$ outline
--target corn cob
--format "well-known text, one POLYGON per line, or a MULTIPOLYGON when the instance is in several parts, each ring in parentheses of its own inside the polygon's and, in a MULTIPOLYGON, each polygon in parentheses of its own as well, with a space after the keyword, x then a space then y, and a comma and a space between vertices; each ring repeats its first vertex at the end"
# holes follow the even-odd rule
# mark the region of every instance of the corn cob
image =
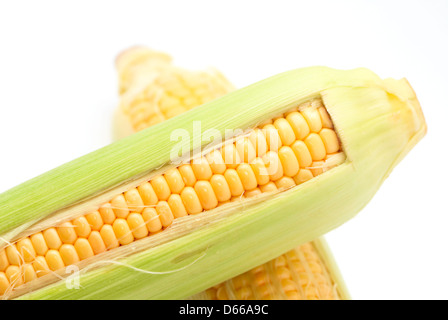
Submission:
POLYGON ((381 80, 368 70, 338 71, 322 67, 303 69, 285 73, 232 93, 167 121, 65 165, 0 195, 0 236, 12 244, 5 249, 9 264, 2 279, 18 286, 21 266, 31 269, 26 263, 18 261, 16 256, 32 259, 33 253, 29 244, 34 236, 55 228, 61 243, 58 251, 47 246, 55 274, 63 275, 63 266, 74 264, 84 271, 79 275, 84 287, 78 290, 66 290, 64 281, 45 276, 21 286, 15 293, 23 298, 124 298, 181 298, 191 295, 273 258, 300 244, 313 239, 346 221, 364 206, 396 164, 424 134, 426 127, 414 93, 405 81, 381 80), (108 250, 92 257, 74 245, 83 238, 84 221, 79 221, 79 228, 74 220, 94 216, 99 221, 102 211, 115 214, 115 219, 103 240, 108 250), (170 132, 181 129, 191 136, 180 143, 180 150, 189 149, 186 164, 169 165, 171 153, 179 144, 171 140, 170 132), (323 122, 319 110, 328 112, 331 125, 328 129, 341 139, 343 153, 336 138, 330 153, 320 132, 323 122), (206 146, 209 130, 213 129, 222 134, 228 129, 242 128, 246 135, 226 137, 226 143, 206 146), (293 146, 297 143, 305 146, 311 156, 312 165, 300 167, 300 149, 293 146), (169 203, 170 195, 180 196, 185 209, 173 212, 169 203), (219 188, 215 194, 211 179, 217 175, 224 176, 217 185, 232 184, 230 191, 219 188), (301 138, 301 130, 294 131, 294 124, 305 123, 299 119, 305 120, 310 134, 301 138), (195 138, 192 127, 194 120, 202 122, 203 135, 195 138), (314 176, 303 184, 300 170, 307 170, 314 176), (144 224, 136 217, 136 224, 128 222, 130 215, 141 214, 144 224), (162 273, 151 278, 135 269, 162 273), (221 205, 239 195, 242 200, 221 205), (219 154, 225 162, 212 162, 219 154), (119 264, 97 266, 105 261, 119 264), (251 251, 253 259, 243 257, 251 251), (142 213, 151 211, 145 220, 142 213), (153 195, 157 196, 157 203, 153 203, 153 195), (159 220, 157 228, 152 223, 159 220), (260 158, 262 162, 250 161, 260 158))
POLYGON ((120 105, 116 112, 116 121, 114 134, 117 139, 158 123, 212 100, 233 90, 233 85, 218 71, 211 68, 207 70, 194 72, 173 66, 171 56, 141 47, 135 47, 123 52, 116 60, 116 65, 119 77, 120 97, 120 105))
MULTIPOLYGON (((321 244, 325 241, 321 239, 315 243, 307 243, 273 260, 231 280, 227 281, 193 297, 190 299, 209 299, 226 300, 230 298, 237 299, 283 299, 336 300, 341 296, 345 298, 349 297, 342 279, 334 266, 332 272, 335 278, 331 277, 326 265, 332 257, 327 247, 321 244), (318 252, 316 247, 320 248, 323 252, 318 252), (242 288, 241 283, 246 283, 242 288)), ((164 74, 167 79, 172 79, 171 72, 175 71, 185 75, 188 71, 177 68, 166 68, 167 64, 160 62, 158 54, 154 57, 151 50, 142 48, 131 48, 120 55, 117 60, 117 67, 119 75, 132 73, 127 69, 129 65, 126 61, 137 61, 132 64, 132 71, 140 75, 136 83, 132 82, 127 76, 125 84, 122 75, 120 79, 120 88, 126 88, 130 90, 135 86, 139 86, 140 79, 144 78, 144 74, 149 73, 146 78, 153 78, 156 72, 164 74), (145 57, 139 59, 135 57, 145 57)), ((331 127, 331 121, 323 108, 319 108, 322 123, 327 127, 331 127)), ((155 110, 159 109, 152 100, 143 100, 139 104, 155 110)), ((209 88, 215 88, 220 85, 211 82, 216 79, 210 79, 209 88)), ((127 122, 117 118, 116 126, 127 122)), ((120 118, 126 115, 122 112, 116 112, 120 118)), ((230 91, 232 87, 230 82, 226 87, 230 91)), ((189 91, 190 95, 194 97, 194 91, 184 89, 189 91)), ((116 132, 126 132, 116 127, 116 132)), ((134 90, 135 96, 139 96, 138 91, 134 90)), ((141 114, 147 110, 140 110, 141 114)), ((139 113, 133 115, 138 118, 139 113)), ((137 132, 137 127, 132 129, 137 132)), ((220 77, 219 82, 224 78, 220 77)), ((165 89, 160 86, 160 90, 165 89)), ((187 100, 190 96, 185 96, 187 100)), ((160 122, 164 120, 159 118, 160 122)))
MULTIPOLYGON (((296 248, 279 257, 225 282, 219 284, 203 292, 193 296, 189 299, 210 300, 312 300, 336 300, 348 298, 345 287, 336 286, 335 279, 339 280, 338 284, 343 286, 338 271, 333 269, 330 274, 326 264, 326 258, 322 258, 323 252, 318 252, 318 246, 323 244, 322 239, 307 243, 296 248)), ((329 250, 325 246, 325 250, 329 250)))

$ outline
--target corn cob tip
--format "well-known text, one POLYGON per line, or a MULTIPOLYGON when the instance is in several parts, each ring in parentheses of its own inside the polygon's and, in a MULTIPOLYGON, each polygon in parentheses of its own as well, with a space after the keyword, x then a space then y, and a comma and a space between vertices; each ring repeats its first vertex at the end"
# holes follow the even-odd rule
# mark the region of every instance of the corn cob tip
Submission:
POLYGON ((136 45, 124 50, 118 54, 115 60, 115 66, 119 71, 127 68, 130 64, 134 63, 140 59, 144 61, 151 60, 157 60, 161 61, 165 63, 169 63, 172 61, 172 57, 165 53, 147 48, 147 47, 136 45))
POLYGON ((117 59, 117 66, 119 78, 120 103, 114 119, 114 138, 119 139, 150 126, 171 118, 195 107, 215 99, 235 89, 233 85, 227 80, 223 74, 214 68, 208 68, 204 70, 187 70, 173 65, 169 55, 142 47, 133 47, 122 53, 117 59))
POLYGON ((415 132, 420 134, 422 138, 426 134, 427 130, 427 125, 421 107, 420 103, 416 94, 413 88, 407 79, 403 78, 399 80, 389 78, 384 80, 386 87, 386 91, 396 96, 405 103, 407 108, 409 108, 412 112, 412 123, 414 124, 415 132))
POLYGON ((406 123, 406 129, 409 133, 408 135, 409 139, 406 145, 398 156, 396 160, 392 165, 391 168, 395 167, 403 158, 427 133, 427 124, 419 101, 414 90, 408 80, 405 78, 398 80, 390 78, 384 79, 385 90, 389 96, 389 100, 395 111, 393 117, 397 124, 406 123))
POLYGON ((132 82, 134 82, 142 76, 152 71, 156 71, 160 68, 163 68, 171 64, 172 60, 171 56, 165 53, 157 51, 141 46, 135 46, 121 52, 117 57, 115 61, 116 68, 118 72, 120 83, 119 87, 120 93, 125 93, 130 86, 132 82))

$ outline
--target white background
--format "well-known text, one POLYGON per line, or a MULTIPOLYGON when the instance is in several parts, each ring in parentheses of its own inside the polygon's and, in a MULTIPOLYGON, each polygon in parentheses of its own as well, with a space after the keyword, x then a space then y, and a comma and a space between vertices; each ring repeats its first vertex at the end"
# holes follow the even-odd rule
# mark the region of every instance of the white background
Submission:
POLYGON ((139 44, 167 52, 174 56, 178 65, 194 69, 210 66, 217 67, 239 88, 285 70, 314 65, 322 65, 345 69, 367 66, 382 77, 406 77, 413 86, 420 100, 428 125, 428 134, 394 171, 371 202, 358 216, 327 236, 354 299, 448 299, 448 205, 447 169, 448 69, 448 1, 252 1, 77 1, 72 3, 57 1, 1 1, 0 9, 0 193, 28 179, 111 142, 111 115, 117 104, 117 78, 113 63, 117 54, 128 46, 139 44))

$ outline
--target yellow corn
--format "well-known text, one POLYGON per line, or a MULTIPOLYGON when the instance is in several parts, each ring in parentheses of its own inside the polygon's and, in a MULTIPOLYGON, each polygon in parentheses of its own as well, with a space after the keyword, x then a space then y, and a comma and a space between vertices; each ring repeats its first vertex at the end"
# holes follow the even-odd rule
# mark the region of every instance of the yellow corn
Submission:
POLYGON ((116 118, 117 122, 115 136, 120 138, 129 134, 173 117, 197 106, 217 98, 234 89, 230 83, 219 71, 212 69, 201 71, 192 71, 173 66, 171 57, 163 53, 139 47, 135 47, 123 52, 116 61, 120 84, 120 105, 117 111, 116 118))
POLYGON ((340 296, 336 284, 333 280, 329 271, 319 255, 312 242, 303 245, 277 258, 236 277, 209 289, 204 292, 191 297, 191 299, 220 300, 331 300, 340 300, 340 296))
MULTIPOLYGON (((381 80, 367 70, 344 72, 323 68, 313 68, 287 73, 261 82, 179 116, 179 121, 168 121, 65 165, 0 195, 1 240, 12 242, 0 248, 0 289, 5 298, 24 294, 25 298, 117 297, 118 293, 110 291, 110 285, 120 292, 120 297, 135 298, 135 287, 139 297, 147 298, 186 297, 268 260, 300 243, 314 238, 342 223, 362 208, 394 166, 424 134, 426 126, 414 94, 405 81, 381 80), (189 156, 182 164, 171 163, 168 154, 176 145, 169 134, 178 129, 195 133, 189 127, 197 119, 203 122, 204 128, 221 132, 242 127, 245 131, 219 144, 204 147, 204 136, 187 140, 189 156), (82 270, 83 288, 78 291, 65 290, 62 282, 49 286, 65 268, 74 265, 82 270), (240 249, 238 265, 230 258, 240 249), (255 252, 253 260, 242 259, 250 252, 255 252), (152 270, 160 275, 156 277, 145 275, 152 270), (165 280, 178 285, 165 288, 165 280), (377 146, 378 141, 385 141, 385 149, 377 146), (96 266, 105 262, 120 266, 96 266), (355 193, 356 197, 350 201, 344 200, 355 193), (229 117, 220 123, 228 109, 229 117), (343 138, 344 152, 338 139, 343 138), (371 117, 378 119, 374 123, 368 122, 371 117), (333 117, 335 129, 326 107, 333 117), (384 157, 372 159, 371 154, 384 157), (213 210, 207 214, 188 217, 213 210), (315 78, 316 72, 324 76, 315 78), (149 142, 155 149, 147 148, 149 142)), ((319 288, 304 290, 299 282, 290 282, 298 273, 282 271, 281 259, 275 272, 282 276, 268 280, 284 285, 279 293, 292 298, 301 293, 303 297, 328 297, 328 290, 319 288)), ((144 74, 139 74, 134 61, 129 63, 135 71, 123 73, 123 96, 135 90, 133 82, 144 83, 144 74)), ((242 292, 225 291, 228 297, 256 297, 267 291, 245 288, 243 279, 237 283, 242 292)), ((323 280, 309 281, 319 269, 319 264, 308 262, 312 274, 301 275, 309 288, 323 280)), ((290 264, 304 264, 304 260, 287 253, 290 264)), ((163 70, 149 64, 151 70, 163 70)))

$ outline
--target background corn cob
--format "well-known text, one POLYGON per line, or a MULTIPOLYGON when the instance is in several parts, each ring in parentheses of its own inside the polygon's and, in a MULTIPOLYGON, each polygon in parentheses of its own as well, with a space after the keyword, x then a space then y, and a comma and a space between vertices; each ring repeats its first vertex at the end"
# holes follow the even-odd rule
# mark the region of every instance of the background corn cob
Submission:
MULTIPOLYGON (((215 69, 213 73, 195 72, 178 68, 171 65, 171 58, 165 54, 139 47, 129 49, 121 54, 116 60, 121 97, 120 110, 117 114, 117 121, 116 126, 128 122, 135 124, 142 119, 142 115, 154 115, 149 122, 142 122, 132 128, 135 132, 174 116, 179 112, 186 111, 207 101, 231 91, 234 87, 215 69), (166 109, 160 107, 161 100, 150 99, 144 92, 150 92, 155 90, 159 91, 159 97, 183 95, 183 99, 179 100, 178 104, 166 109), (201 91, 190 87, 198 82, 200 76, 203 82, 201 91), (150 110, 165 110, 163 115, 156 117, 155 113, 150 110), (135 112, 129 112, 130 106, 134 106, 135 112), (128 121, 124 121, 118 117, 129 117, 128 121), (189 83, 184 79, 193 79, 193 84, 189 83), (185 105, 184 101, 192 101, 196 102, 185 105), (132 96, 126 93, 132 91, 132 96), (180 78, 185 80, 180 83, 180 78)), ((307 243, 267 263, 194 296, 190 299, 215 299, 219 300, 240 299, 281 299, 332 300, 345 299, 349 297, 341 276, 323 239, 318 241, 307 243), (332 272, 328 270, 327 262, 332 264, 332 272)), ((326 113, 320 113, 327 122, 326 126, 331 127, 331 121, 326 113)), ((123 134, 129 131, 116 128, 116 132, 123 134)), ((303 173, 304 180, 314 175, 303 173)))
POLYGON ((116 114, 115 137, 119 138, 141 130, 175 116, 230 92, 234 87, 218 70, 210 68, 206 70, 193 72, 174 66, 169 55, 142 47, 135 47, 125 51, 117 58, 116 63, 119 78, 120 104, 116 114))
POLYGON ((236 277, 189 298, 191 299, 210 300, 250 300, 254 299, 271 300, 331 300, 350 299, 338 269, 324 240, 320 239, 307 243, 296 248, 279 257, 236 277))

